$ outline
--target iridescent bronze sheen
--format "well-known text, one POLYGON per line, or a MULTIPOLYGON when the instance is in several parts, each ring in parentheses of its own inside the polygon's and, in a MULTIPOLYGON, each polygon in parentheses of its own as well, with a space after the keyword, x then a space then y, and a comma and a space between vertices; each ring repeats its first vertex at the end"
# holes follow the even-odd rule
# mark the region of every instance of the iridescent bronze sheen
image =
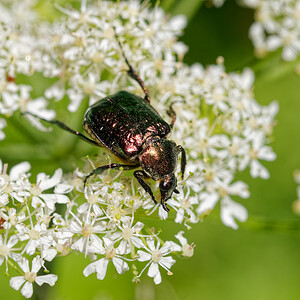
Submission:
POLYGON ((150 178, 160 182, 159 185, 161 196, 161 205, 168 213, 169 209, 166 205, 166 201, 172 196, 173 192, 179 193, 176 188, 177 184, 177 180, 175 174, 179 153, 182 153, 181 164, 181 174, 183 180, 186 162, 186 155, 183 147, 167 139, 176 119, 176 115, 171 105, 167 112, 172 120, 170 124, 164 121, 155 109, 151 106, 149 94, 142 80, 131 66, 123 53, 124 57, 129 69, 128 74, 139 83, 145 94, 145 99, 125 91, 121 91, 113 95, 106 97, 89 107, 84 117, 83 128, 91 138, 89 138, 74 130, 58 120, 50 120, 40 119, 60 127, 76 135, 83 140, 91 144, 109 149, 115 155, 125 162, 125 164, 120 164, 114 163, 98 167, 85 177, 84 186, 89 177, 96 174, 101 174, 104 170, 111 169, 122 169, 126 170, 135 169, 141 167, 142 170, 135 170, 134 175, 146 192, 149 193, 154 202, 157 203, 151 189, 144 179, 150 178))

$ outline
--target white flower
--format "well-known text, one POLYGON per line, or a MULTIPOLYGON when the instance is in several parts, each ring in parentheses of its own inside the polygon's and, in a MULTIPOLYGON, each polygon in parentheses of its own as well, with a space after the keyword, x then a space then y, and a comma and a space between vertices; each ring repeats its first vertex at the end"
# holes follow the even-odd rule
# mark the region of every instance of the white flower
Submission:
MULTIPOLYGON (((28 241, 28 242, 24 248, 22 252, 22 253, 26 252, 27 254, 32 255, 34 254, 37 248, 40 250, 44 247, 50 247, 53 238, 50 231, 47 230, 47 226, 44 224, 37 223, 37 224, 33 226, 31 225, 31 228, 29 228, 23 224, 17 224, 16 227, 19 232, 19 237, 21 241, 29 240, 28 241)), ((32 220, 31 223, 32 224, 32 220)))
POLYGON ((18 257, 14 251, 17 250, 19 250, 12 247, 15 246, 19 240, 17 236, 18 235, 12 235, 7 242, 7 234, 5 234, 4 240, 2 235, 0 235, 0 264, 1 266, 4 260, 6 261, 6 273, 8 273, 8 267, 7 263, 8 257, 15 259, 18 257))
POLYGON ((77 218, 74 220, 72 220, 69 229, 74 235, 76 233, 82 235, 78 240, 73 243, 71 247, 73 250, 77 250, 86 255, 89 253, 97 253, 99 248, 102 248, 102 240, 98 237, 97 233, 104 233, 107 227, 102 224, 100 225, 94 225, 94 224, 96 220, 94 217, 91 222, 82 222, 78 219, 77 218))
POLYGON ((242 161, 240 163, 240 167, 239 165, 240 170, 243 170, 249 163, 250 161, 250 173, 252 177, 260 177, 264 179, 268 179, 270 175, 269 174, 268 170, 260 163, 258 159, 267 160, 267 161, 271 161, 275 160, 276 156, 276 154, 272 151, 271 147, 267 146, 264 145, 264 135, 262 134, 257 134, 254 138, 251 145, 249 145, 248 149, 248 153, 244 156, 242 161))
POLYGON ((114 248, 113 242, 109 239, 107 238, 103 238, 104 243, 104 247, 99 248, 97 253, 104 255, 106 256, 90 264, 84 269, 83 273, 86 277, 95 272, 97 273, 97 278, 102 281, 105 277, 107 269, 108 264, 110 260, 112 261, 118 273, 121 274, 130 269, 129 268, 128 264, 123 260, 123 257, 118 254, 118 250, 114 248))
POLYGON ((224 181, 219 181, 215 188, 215 190, 210 192, 205 192, 200 195, 200 204, 197 209, 197 213, 200 215, 204 213, 209 213, 220 199, 221 209, 221 219, 224 224, 235 229, 238 227, 234 220, 234 217, 243 222, 247 220, 247 210, 241 205, 233 201, 230 197, 230 195, 237 195, 243 198, 248 198, 249 196, 248 186, 244 182, 240 181, 230 184, 233 176, 230 176, 223 180, 224 181))
MULTIPOLYGON (((61 182, 62 178, 62 169, 57 169, 51 178, 44 173, 39 173, 37 176, 36 185, 31 187, 29 191, 32 195, 32 206, 36 208, 39 204, 43 206, 46 204, 49 209, 53 211, 56 203, 60 203, 60 204, 69 202, 69 198, 65 195, 56 192, 56 189, 53 194, 42 193, 45 191, 54 187, 58 187, 61 182)), ((61 188, 57 191, 62 192, 61 188)), ((67 188, 64 192, 69 191, 67 188)))
POLYGON ((1 118, 0 119, 0 140, 3 140, 5 138, 5 134, 2 130, 6 127, 7 124, 5 119, 1 118))
POLYGON ((182 255, 185 257, 192 257, 194 254, 195 243, 189 244, 188 245, 187 239, 184 237, 183 236, 184 231, 179 231, 175 236, 179 241, 181 245, 181 246, 173 242, 170 242, 171 244, 172 251, 177 251, 175 252, 182 251, 182 255))
POLYGON ((172 199, 168 200, 168 205, 174 209, 176 210, 176 215, 175 222, 178 223, 182 223, 185 219, 188 221, 192 223, 197 223, 197 218, 194 212, 194 207, 192 206, 198 204, 198 200, 196 196, 190 196, 190 189, 188 188, 186 192, 187 193, 182 192, 179 194, 174 196, 172 199))
POLYGON ((150 265, 147 275, 153 278, 155 284, 161 283, 161 275, 159 269, 159 265, 167 271, 169 276, 173 273, 169 270, 176 261, 170 256, 165 256, 170 254, 172 246, 170 242, 165 242, 163 246, 159 248, 160 244, 158 241, 156 247, 153 239, 148 238, 147 243, 148 247, 144 246, 146 251, 140 250, 137 251, 138 256, 138 260, 143 262, 145 261, 149 261, 141 272, 138 277, 140 277, 146 268, 150 265))
POLYGON ((262 57, 268 52, 274 51, 281 47, 282 48, 282 58, 287 61, 294 60, 296 59, 300 52, 300 40, 299 31, 300 25, 299 21, 300 7, 299 1, 295 1, 289 0, 285 1, 277 0, 272 1, 264 0, 243 0, 242 3, 256 10, 255 15, 255 22, 250 26, 249 34, 256 49, 257 56, 262 57))
POLYGON ((136 222, 135 226, 133 223, 134 218, 132 217, 130 221, 125 220, 122 225, 124 226, 119 226, 117 227, 121 230, 114 233, 109 237, 114 240, 114 244, 115 243, 120 241, 118 248, 117 246, 118 253, 123 254, 127 254, 131 252, 133 246, 139 248, 145 247, 141 239, 140 238, 140 237, 144 236, 140 234, 140 232, 144 226, 144 224, 140 222, 136 222))
POLYGON ((27 259, 23 258, 19 263, 20 268, 24 271, 24 276, 18 276, 10 278, 10 286, 16 290, 20 289, 22 285, 21 293, 24 297, 29 298, 33 295, 33 282, 36 282, 40 286, 45 283, 49 284, 50 286, 54 286, 58 278, 57 275, 52 274, 37 276, 38 271, 40 270, 43 264, 43 260, 37 255, 32 261, 32 267, 31 272, 29 268, 29 263, 27 259))

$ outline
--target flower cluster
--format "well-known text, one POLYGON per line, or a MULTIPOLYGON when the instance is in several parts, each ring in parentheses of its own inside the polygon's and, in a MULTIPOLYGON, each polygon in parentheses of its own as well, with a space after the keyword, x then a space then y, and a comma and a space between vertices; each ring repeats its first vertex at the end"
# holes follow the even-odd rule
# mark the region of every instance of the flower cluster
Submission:
MULTIPOLYGON (((38 174, 35 184, 29 180, 29 163, 24 162, 12 168, 8 175, 7 166, 1 164, 0 177, 0 205, 1 235, 0 257, 7 267, 12 266, 22 275, 11 279, 11 286, 17 290, 23 285, 21 292, 26 297, 32 296, 32 282, 55 284, 56 275, 36 275, 45 262, 76 251, 90 257, 93 261, 82 271, 86 277, 95 272, 99 280, 104 279, 110 260, 120 275, 131 268, 135 283, 145 271, 158 284, 162 280, 160 270, 165 269, 168 275, 177 255, 192 257, 195 244, 189 244, 181 231, 175 235, 175 242, 172 238, 163 239, 161 233, 153 228, 148 228, 142 221, 151 214, 163 220, 168 219, 180 224, 187 229, 204 218, 219 202, 221 219, 224 224, 234 229, 238 228, 236 220, 243 221, 247 220, 247 209, 231 198, 247 198, 250 194, 246 183, 235 180, 236 173, 248 169, 252 177, 269 178, 268 170, 260 162, 275 160, 275 154, 268 145, 275 124, 274 118, 278 110, 276 101, 263 108, 254 98, 252 90, 254 75, 249 68, 240 73, 225 73, 222 56, 217 59, 217 64, 205 68, 199 64, 188 66, 182 62, 187 47, 177 40, 187 22, 183 16, 168 18, 160 7, 150 8, 135 1, 122 1, 117 3, 105 1, 88 6, 82 0, 80 11, 56 6, 65 16, 51 24, 34 25, 36 17, 31 8, 34 1, 24 1, 26 17, 25 25, 16 23, 22 20, 12 17, 19 12, 14 1, 6 5, 7 19, 0 13, 3 29, 7 31, 2 54, 0 67, 2 95, 0 101, 0 115, 8 116, 18 109, 51 120, 56 113, 48 109, 48 105, 67 97, 70 101, 68 107, 70 112, 76 111, 83 102, 94 103, 103 97, 123 89, 144 97, 142 88, 126 74, 128 69, 122 50, 149 90, 152 105, 159 111, 163 118, 171 123, 167 113, 169 107, 176 112, 177 118, 170 138, 185 148, 187 159, 185 179, 178 182, 178 193, 166 202, 171 210, 169 214, 146 193, 133 177, 120 170, 109 170, 89 180, 85 188, 83 184, 85 178, 96 166, 108 164, 107 157, 100 155, 96 162, 88 159, 84 168, 77 168, 72 175, 64 176, 59 168, 51 178, 43 173, 38 174), (30 99, 32 86, 19 84, 17 78, 22 74, 30 77, 38 72, 51 82, 37 99, 30 99), (32 268, 30 272, 28 260, 32 261, 32 268), (10 53, 15 53, 13 59, 9 58, 10 53), (56 210, 61 205, 60 213, 56 210)), ((37 127, 42 129, 39 118, 27 115, 28 119, 37 127)), ((159 199, 158 183, 153 182, 151 187, 155 197, 159 199)), ((0 119, 0 131, 5 125, 5 119, 0 119)), ((178 169, 176 176, 181 177, 178 169)), ((0 132, 0 138, 5 136, 0 132)))
POLYGON ((250 28, 250 36, 255 47, 256 53, 260 57, 265 55, 268 52, 272 52, 282 47, 282 58, 287 61, 296 59, 300 52, 300 0, 292 0, 282 1, 278 0, 274 1, 262 0, 242 0, 246 5, 256 10, 255 17, 255 21, 250 28))
POLYGON ((193 255, 194 245, 189 245, 181 232, 176 235, 178 242, 170 241, 163 242, 154 229, 145 228, 144 224, 135 216, 135 212, 140 208, 147 206, 144 194, 139 191, 135 191, 135 183, 131 177, 123 177, 119 183, 107 173, 100 180, 83 190, 83 182, 80 178, 83 174, 77 171, 69 183, 62 179, 62 169, 57 169, 51 178, 42 172, 38 174, 35 183, 30 182, 30 164, 26 161, 13 167, 8 174, 8 164, 3 165, 0 159, 0 231, 0 265, 5 262, 7 275, 9 266, 18 271, 21 275, 10 279, 10 286, 17 290, 21 288, 22 295, 28 298, 32 295, 34 282, 40 285, 47 283, 53 287, 57 279, 56 275, 50 274, 38 276, 38 272, 42 267, 48 272, 44 264, 52 260, 57 256, 65 256, 74 250, 90 256, 94 261, 84 269, 83 274, 87 276, 96 271, 98 279, 104 279, 109 261, 111 261, 119 274, 129 270, 127 261, 132 263, 134 267, 133 275, 134 281, 138 281, 143 272, 149 267, 147 275, 154 278, 156 285, 162 281, 159 266, 167 270, 168 274, 173 274, 169 270, 175 261, 171 254, 180 253, 184 256, 189 257, 193 255), (139 273, 135 262, 147 262, 139 273), (64 215, 58 214, 55 209, 59 204, 64 211, 64 215), (32 261, 32 269, 29 268, 29 261, 32 261))
MULTIPOLYGON (((258 57, 263 57, 268 53, 276 50, 282 48, 282 59, 286 61, 295 60, 300 53, 300 0, 272 0, 274 1, 266 0, 240 0, 239 3, 245 6, 255 9, 255 22, 250 26, 249 34, 255 48, 255 52, 258 57)), ((225 0, 213 0, 213 4, 217 7, 222 6, 225 0)))
POLYGON ((1 232, 0 239, 0 264, 6 263, 6 273, 8 273, 8 266, 12 267, 22 275, 11 278, 10 283, 11 287, 18 290, 22 285, 21 294, 26 297, 31 297, 33 291, 33 287, 32 283, 35 282, 39 285, 46 283, 54 285, 58 276, 49 274, 38 276, 37 273, 42 267, 47 271, 44 265, 45 260, 50 261, 56 256, 58 247, 58 242, 61 241, 57 226, 49 226, 50 222, 54 222, 53 215, 56 203, 66 203, 70 200, 65 194, 70 191, 71 186, 62 183, 62 170, 58 169, 51 178, 43 173, 37 174, 36 183, 30 183, 29 178, 30 165, 27 161, 14 166, 8 174, 8 166, 0 161, 0 228, 1 232), (32 270, 29 269, 29 260, 32 261, 32 270), (54 193, 48 190, 54 188, 54 193), (39 251, 40 255, 35 254, 39 251))

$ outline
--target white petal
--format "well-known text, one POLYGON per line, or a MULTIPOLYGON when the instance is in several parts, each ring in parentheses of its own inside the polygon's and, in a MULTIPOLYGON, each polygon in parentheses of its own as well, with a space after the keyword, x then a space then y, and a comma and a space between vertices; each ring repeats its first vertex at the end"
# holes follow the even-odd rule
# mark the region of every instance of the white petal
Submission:
POLYGON ((221 202, 221 219, 224 224, 225 225, 235 229, 239 228, 235 221, 235 218, 242 222, 246 221, 248 216, 248 214, 246 208, 240 204, 235 202, 228 197, 224 198, 221 202))
POLYGON ((39 183, 39 186, 43 191, 53 187, 58 184, 61 180, 62 176, 62 168, 61 170, 60 168, 56 170, 51 178, 47 178, 47 176, 43 173, 38 174, 37 177, 37 183, 39 183), (41 181, 40 183, 38 182, 41 181))
POLYGON ((51 194, 50 195, 46 194, 41 194, 40 197, 41 198, 43 199, 46 204, 46 205, 51 211, 55 210, 55 207, 56 199, 55 195, 51 194))
POLYGON ((104 258, 103 258, 99 260, 97 265, 96 266, 97 277, 99 280, 103 280, 105 277, 107 269, 107 267, 109 260, 108 260, 104 258))
POLYGON ((86 237, 81 237, 81 238, 72 244, 71 249, 76 250, 77 250, 83 253, 85 248, 84 246, 85 246, 86 237))
POLYGON ((147 275, 150 277, 155 277, 159 271, 158 263, 152 262, 149 268, 147 275))
POLYGON ((160 250, 162 253, 163 254, 167 253, 168 251, 169 253, 170 247, 171 246, 169 241, 166 241, 162 247, 161 246, 160 250))
POLYGON ((280 47, 282 44, 282 40, 278 36, 272 35, 274 36, 269 36, 266 42, 267 42, 267 46, 270 51, 273 51, 280 47))
POLYGON ((276 154, 273 152, 271 147, 266 146, 262 148, 259 151, 258 155, 259 159, 267 160, 268 161, 272 161, 276 159, 276 154))
POLYGON ((36 247, 37 243, 37 241, 35 240, 29 240, 29 241, 26 246, 26 253, 30 255, 33 255, 35 252, 36 247))
POLYGON ((8 241, 7 246, 8 248, 12 248, 18 241, 18 237, 15 235, 11 236, 11 237, 8 241))
POLYGON ((241 181, 237 181, 230 186, 228 190, 231 195, 238 195, 243 198, 248 198, 250 194, 249 190, 248 189, 248 185, 245 183, 241 181))
POLYGON ((89 203, 86 202, 84 203, 78 207, 77 211, 78 213, 82 213, 88 210, 89 206, 89 203))
POLYGON ((118 273, 121 274, 128 270, 129 270, 128 264, 124 261, 121 259, 117 257, 114 257, 112 260, 115 267, 118 273))
POLYGON ((57 254, 57 250, 53 249, 48 249, 43 251, 42 252, 42 258, 47 261, 52 261, 55 257, 57 254))
POLYGON ((133 245, 137 248, 143 248, 144 246, 144 245, 141 239, 134 236, 132 236, 131 241, 133 245))
POLYGON ((159 271, 155 276, 154 279, 154 283, 156 284, 160 284, 161 282, 161 275, 159 271))
POLYGON ((181 232, 178 232, 175 236, 179 241, 181 244, 182 245, 188 244, 187 243, 187 239, 184 237, 183 236, 184 231, 179 231, 181 232))
POLYGON ((50 286, 54 286, 58 278, 58 276, 54 274, 47 274, 49 275, 44 275, 38 276, 35 280, 36 283, 40 286, 45 283, 49 284, 50 286))
POLYGON ((168 212, 164 210, 162 206, 160 204, 159 208, 159 212, 158 213, 161 220, 166 220, 168 217, 168 212))
POLYGON ((138 250, 137 253, 138 257, 138 261, 146 261, 151 260, 152 257, 150 256, 152 255, 142 250, 138 250))
POLYGON ((282 56, 283 60, 288 61, 294 60, 296 57, 297 52, 296 51, 293 47, 289 46, 286 47, 285 46, 282 52, 282 56))
POLYGON ((29 267, 29 263, 27 259, 23 257, 22 258, 18 263, 20 267, 24 272, 25 273, 30 271, 29 267))
POLYGON ((96 266, 97 262, 94 262, 90 264, 84 269, 83 273, 85 277, 86 277, 95 272, 96 272, 96 266))
POLYGON ((19 276, 15 277, 12 277, 10 280, 10 285, 13 289, 18 290, 19 290, 19 289, 24 282, 26 281, 24 277, 25 276, 19 276))
POLYGON ((202 193, 201 197, 200 195, 200 200, 203 199, 200 203, 197 209, 196 210, 199 215, 209 210, 213 209, 219 199, 219 195, 216 193, 211 193, 213 194, 207 193, 202 193))
POLYGON ((25 281, 25 283, 22 289, 21 288, 21 293, 24 297, 29 298, 32 296, 33 292, 33 284, 27 281, 26 283, 25 281))
POLYGON ((162 257, 159 263, 162 265, 163 265, 169 269, 170 269, 172 265, 177 261, 170 256, 166 256, 168 257, 162 257))
POLYGON ((38 273, 37 272, 39 271, 43 264, 43 261, 40 256, 36 256, 36 258, 35 256, 32 262, 32 272, 38 273))
POLYGON ((118 247, 117 248, 117 253, 122 255, 123 254, 127 254, 129 249, 130 252, 130 246, 128 245, 128 241, 124 240, 121 240, 121 241, 118 247))
POLYGON ((105 247, 104 249, 102 241, 97 235, 93 234, 90 237, 90 243, 89 252, 96 253, 104 253, 105 251, 105 247))
POLYGON ((250 166, 250 173, 253 178, 259 177, 263 179, 267 179, 271 176, 270 175, 268 171, 259 161, 255 160, 252 160, 250 166))
POLYGON ((153 238, 149 238, 147 241, 147 243, 149 247, 150 250, 153 251, 156 249, 154 239, 153 238))
POLYGON ((64 194, 69 193, 73 190, 73 186, 65 183, 61 183, 56 186, 55 185, 54 193, 59 194, 64 194))
POLYGON ((177 252, 181 251, 182 249, 182 247, 176 243, 172 241, 170 242, 171 244, 171 250, 177 252))
POLYGON ((26 173, 30 170, 31 166, 29 162, 23 162, 19 164, 18 164, 11 168, 9 175, 10 175, 10 180, 13 181, 17 180, 19 177, 21 175, 26 173))
POLYGON ((184 210, 183 208, 179 208, 176 215, 175 222, 176 223, 182 223, 184 219, 184 210))

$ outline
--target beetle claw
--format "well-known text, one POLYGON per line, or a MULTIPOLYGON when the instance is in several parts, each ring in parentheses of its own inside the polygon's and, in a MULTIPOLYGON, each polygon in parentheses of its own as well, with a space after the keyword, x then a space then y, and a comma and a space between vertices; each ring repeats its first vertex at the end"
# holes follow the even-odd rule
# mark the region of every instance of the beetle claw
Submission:
POLYGON ((170 210, 166 205, 167 204, 163 203, 161 204, 164 210, 168 213, 170 210))
POLYGON ((87 175, 84 180, 84 189, 86 186, 87 180, 90 176, 91 175, 87 175))

